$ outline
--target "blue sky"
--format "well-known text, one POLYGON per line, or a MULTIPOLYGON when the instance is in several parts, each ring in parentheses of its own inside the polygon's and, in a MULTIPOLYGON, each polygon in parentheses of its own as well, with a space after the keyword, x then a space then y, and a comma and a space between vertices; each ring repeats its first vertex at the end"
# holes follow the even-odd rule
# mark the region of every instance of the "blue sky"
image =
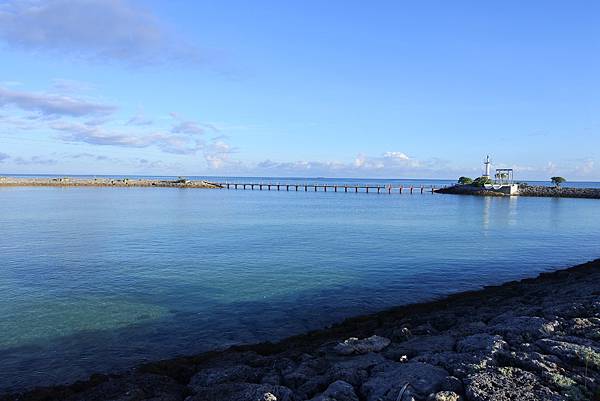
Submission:
POLYGON ((600 180, 600 23, 600 3, 593 1, 422 1, 206 1, 53 0, 41 1, 0 0, 0 173, 215 175, 321 176, 338 177, 443 178, 480 174, 482 158, 490 152, 496 167, 514 167, 519 179, 544 179, 557 174, 573 180, 600 180))

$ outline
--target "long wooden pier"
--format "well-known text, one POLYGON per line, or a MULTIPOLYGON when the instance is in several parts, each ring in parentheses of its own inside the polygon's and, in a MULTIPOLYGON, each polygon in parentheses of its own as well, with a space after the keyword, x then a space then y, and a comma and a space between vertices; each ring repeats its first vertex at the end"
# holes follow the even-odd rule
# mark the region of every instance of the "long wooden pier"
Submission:
POLYGON ((433 193, 437 190, 435 186, 412 186, 374 185, 361 184, 351 185, 330 184, 288 183, 235 183, 226 182, 222 183, 213 183, 225 189, 246 190, 286 191, 305 192, 329 192, 360 193, 395 194, 410 193, 408 194, 418 193, 422 194, 427 193, 433 193))

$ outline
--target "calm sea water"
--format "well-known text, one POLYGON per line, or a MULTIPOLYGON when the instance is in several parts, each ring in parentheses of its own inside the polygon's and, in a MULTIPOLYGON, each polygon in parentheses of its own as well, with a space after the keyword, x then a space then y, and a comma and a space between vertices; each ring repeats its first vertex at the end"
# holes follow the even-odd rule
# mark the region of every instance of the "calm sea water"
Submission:
MULTIPOLYGON (((537 198, 489 198, 432 194, 396 195, 156 188, 0 188, 0 389, 4 390, 71 381, 88 376, 91 372, 123 369, 145 361, 225 347, 234 343, 271 340, 325 326, 347 317, 527 276, 600 257, 600 202, 596 200, 537 198)), ((425 185, 444 185, 444 181, 429 182, 425 185)))

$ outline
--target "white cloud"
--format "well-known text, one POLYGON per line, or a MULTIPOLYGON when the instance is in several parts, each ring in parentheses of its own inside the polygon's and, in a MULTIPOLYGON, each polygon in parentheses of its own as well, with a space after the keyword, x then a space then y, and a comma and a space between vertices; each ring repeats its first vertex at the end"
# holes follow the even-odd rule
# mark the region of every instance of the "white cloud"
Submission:
POLYGON ((60 115, 77 117, 93 115, 104 115, 112 113, 116 111, 116 107, 87 100, 76 98, 70 96, 53 94, 11 90, 0 86, 0 107, 10 105, 15 106, 23 110, 38 112, 45 115, 60 115))
POLYGON ((143 114, 143 113, 139 112, 138 113, 130 118, 126 123, 126 125, 143 126, 148 126, 153 124, 153 120, 147 117, 143 114))
POLYGON ((65 133, 62 137, 63 140, 70 142, 82 142, 97 145, 142 148, 153 146, 157 147, 162 151, 167 153, 182 154, 193 154, 203 147, 203 143, 187 136, 169 134, 160 132, 156 132, 148 134, 137 134, 126 132, 112 131, 100 126, 91 126, 75 122, 57 122, 50 125, 51 128, 65 133))
POLYGON ((75 57, 100 61, 115 60, 138 65, 143 64, 172 61, 189 61, 196 62, 201 60, 195 47, 184 45, 182 40, 169 33, 154 14, 126 0, 10 0, 0 4, 0 39, 11 46, 28 50, 40 51, 55 51, 75 57))
POLYGON ((200 122, 184 119, 179 113, 171 112, 170 115, 175 121, 175 123, 171 129, 171 133, 188 134, 197 135, 201 135, 209 131, 219 132, 218 128, 211 124, 199 123, 200 122))
POLYGON ((29 158, 16 157, 13 160, 14 163, 20 165, 54 165, 58 163, 58 160, 46 158, 42 156, 33 156, 29 158))
POLYGON ((219 169, 225 167, 225 166, 230 167, 233 165, 239 165, 239 162, 233 161, 231 156, 235 151, 230 144, 226 143, 221 137, 218 137, 213 139, 203 151, 204 157, 209 167, 213 169, 219 169))
POLYGON ((297 176, 359 177, 416 177, 438 176, 442 174, 451 175, 464 170, 452 168, 447 161, 440 159, 434 159, 423 161, 412 158, 401 152, 386 152, 379 156, 369 156, 361 153, 356 156, 352 162, 330 161, 315 161, 303 160, 288 162, 273 161, 268 159, 257 163, 251 163, 225 164, 221 166, 225 170, 235 165, 236 170, 229 170, 233 173, 297 176))
POLYGON ((383 156, 383 157, 392 159, 401 160, 407 160, 411 159, 404 153, 400 152, 385 152, 383 156))

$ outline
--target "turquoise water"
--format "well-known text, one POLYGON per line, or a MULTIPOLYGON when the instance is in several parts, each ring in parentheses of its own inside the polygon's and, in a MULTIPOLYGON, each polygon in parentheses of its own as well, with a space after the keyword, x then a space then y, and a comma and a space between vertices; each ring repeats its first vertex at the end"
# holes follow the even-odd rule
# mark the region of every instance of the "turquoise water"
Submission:
MULTIPOLYGON (((600 257, 600 204, 599 200, 536 198, 490 198, 429 194, 405 195, 151 188, 0 188, 0 389, 6 390, 77 380, 94 372, 128 368, 140 362, 194 353, 238 343, 271 340, 325 326, 349 316, 380 310, 389 306, 435 298, 450 293, 528 276, 600 257)), ((425 184, 443 185, 443 181, 425 184)))

